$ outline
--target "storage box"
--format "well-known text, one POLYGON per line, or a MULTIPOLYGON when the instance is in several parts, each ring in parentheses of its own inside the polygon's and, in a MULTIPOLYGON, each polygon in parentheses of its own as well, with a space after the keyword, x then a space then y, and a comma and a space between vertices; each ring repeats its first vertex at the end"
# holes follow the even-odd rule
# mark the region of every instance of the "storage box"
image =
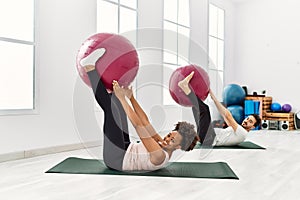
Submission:
POLYGON ((246 96, 245 99, 246 100, 260 101, 259 112, 259 116, 260 114, 261 119, 265 119, 264 118, 267 112, 270 112, 270 107, 272 103, 272 97, 268 97, 252 96, 246 96))

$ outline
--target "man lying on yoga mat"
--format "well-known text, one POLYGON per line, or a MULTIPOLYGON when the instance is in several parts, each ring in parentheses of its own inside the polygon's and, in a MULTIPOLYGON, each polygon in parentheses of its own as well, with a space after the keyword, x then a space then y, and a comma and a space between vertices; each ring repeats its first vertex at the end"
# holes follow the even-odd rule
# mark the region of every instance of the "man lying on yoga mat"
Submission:
POLYGON ((259 116, 255 114, 250 115, 245 119, 243 121, 241 125, 236 122, 229 110, 224 107, 217 99, 210 89, 210 95, 216 106, 221 115, 228 126, 228 127, 224 129, 220 128, 213 128, 211 121, 209 106, 205 104, 202 100, 197 97, 194 92, 190 89, 189 84, 190 80, 193 78, 194 72, 191 72, 188 76, 178 83, 178 85, 182 90, 189 98, 193 105, 192 109, 193 113, 197 126, 197 132, 200 138, 200 142, 201 142, 203 146, 230 146, 237 145, 243 142, 246 138, 248 132, 252 129, 259 125, 261 120, 259 116))
POLYGON ((181 149, 185 151, 189 151, 193 149, 199 139, 193 125, 186 122, 178 122, 175 127, 176 128, 163 138, 156 132, 150 123, 147 116, 133 95, 131 88, 124 88, 119 85, 117 81, 113 81, 113 93, 108 92, 95 69, 95 63, 104 53, 97 49, 86 58, 82 59, 81 63, 88 75, 96 100, 104 112, 104 123, 103 127, 104 136, 103 159, 107 167, 113 169, 122 171, 139 170, 156 170, 165 166, 176 149, 181 149), (141 143, 137 143, 131 142, 128 133, 127 115, 141 140, 141 143), (127 100, 129 100, 131 104, 130 106, 127 100))

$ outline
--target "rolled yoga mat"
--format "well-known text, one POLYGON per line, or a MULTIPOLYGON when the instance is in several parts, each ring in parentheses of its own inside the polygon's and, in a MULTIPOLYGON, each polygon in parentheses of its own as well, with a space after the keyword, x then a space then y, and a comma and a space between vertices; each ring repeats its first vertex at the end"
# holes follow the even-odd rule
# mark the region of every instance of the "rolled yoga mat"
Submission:
POLYGON ((115 175, 140 176, 153 176, 162 177, 195 178, 200 178, 223 179, 238 179, 237 175, 234 173, 227 163, 221 162, 206 163, 200 162, 172 162, 166 167, 159 170, 146 172, 124 172, 113 170, 107 168, 102 160, 92 159, 86 159, 71 157, 66 159, 52 168, 45 172, 48 173, 55 173, 78 174, 82 174, 115 175))
MULTIPOLYGON (((263 150, 267 149, 256 144, 249 141, 244 141, 246 142, 243 142, 237 145, 231 146, 213 146, 213 149, 259 149, 263 150)), ((200 143, 198 143, 194 148, 194 149, 207 148, 212 148, 210 147, 202 147, 200 143)))

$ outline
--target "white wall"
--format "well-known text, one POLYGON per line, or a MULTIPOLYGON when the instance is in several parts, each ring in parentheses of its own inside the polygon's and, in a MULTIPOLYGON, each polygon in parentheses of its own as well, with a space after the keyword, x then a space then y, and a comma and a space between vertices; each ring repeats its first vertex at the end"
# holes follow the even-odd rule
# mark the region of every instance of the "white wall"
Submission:
POLYGON ((230 77, 230 81, 238 82, 243 85, 247 85, 250 91, 258 91, 267 90, 267 95, 272 96, 273 100, 282 104, 289 103, 294 107, 293 111, 300 110, 300 97, 298 81, 300 77, 300 58, 299 54, 300 50, 300 28, 299 24, 300 14, 299 10, 300 6, 300 1, 296 0, 255 0, 236 4, 235 52, 235 60, 234 69, 230 73, 234 75, 230 77))
MULTIPOLYGON (((36 57, 36 62, 38 82, 38 93, 39 97, 38 106, 38 114, 30 115, 25 115, 0 116, 0 134, 1 138, 0 143, 0 154, 12 152, 28 150, 45 147, 76 143, 80 142, 80 138, 77 133, 74 123, 73 106, 73 93, 77 75, 75 64, 75 60, 77 52, 82 42, 89 35, 95 32, 96 28, 96 0, 85 0, 43 0, 37 2, 37 10, 36 57)), ((87 102, 91 100, 87 97, 87 102)))

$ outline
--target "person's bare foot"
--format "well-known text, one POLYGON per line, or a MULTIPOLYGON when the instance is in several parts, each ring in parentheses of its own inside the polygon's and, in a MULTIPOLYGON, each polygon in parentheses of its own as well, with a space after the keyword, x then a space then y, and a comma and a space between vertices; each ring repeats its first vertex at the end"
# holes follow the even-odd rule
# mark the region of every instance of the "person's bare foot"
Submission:
POLYGON ((191 73, 182 80, 178 82, 178 86, 182 89, 185 94, 188 95, 191 91, 191 89, 189 87, 189 83, 192 78, 194 74, 194 71, 191 72, 191 73))
POLYGON ((94 70, 95 70, 95 66, 93 65, 87 65, 83 67, 86 72, 88 72, 94 70))

